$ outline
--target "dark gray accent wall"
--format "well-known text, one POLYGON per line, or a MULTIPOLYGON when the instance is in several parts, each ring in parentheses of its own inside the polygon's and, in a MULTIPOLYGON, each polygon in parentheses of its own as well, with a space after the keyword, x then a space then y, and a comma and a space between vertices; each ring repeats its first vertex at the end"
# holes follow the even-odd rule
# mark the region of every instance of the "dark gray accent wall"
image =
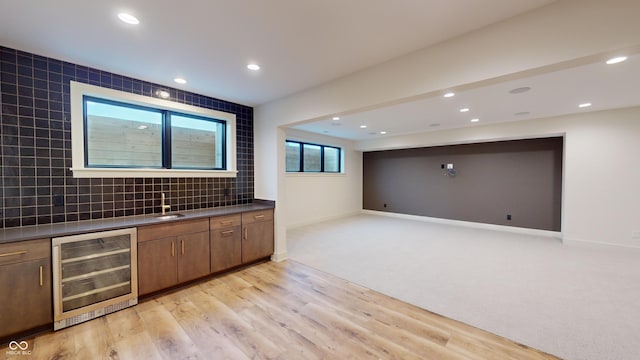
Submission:
POLYGON ((408 149, 370 152, 363 153, 363 209, 483 223, 556 231, 561 231, 561 217, 563 137, 545 138, 408 149), (446 165, 452 163, 457 174, 453 176, 447 174, 446 165), (506 219, 511 214, 511 220, 506 219))
POLYGON ((160 210, 160 194, 164 192, 174 211, 251 203, 254 197, 253 108, 104 71, 0 46, 0 228, 35 225, 153 213, 160 210), (70 170, 71 160, 70 80, 147 96, 154 96, 157 90, 167 90, 172 101, 236 114, 237 178, 74 178, 70 170))

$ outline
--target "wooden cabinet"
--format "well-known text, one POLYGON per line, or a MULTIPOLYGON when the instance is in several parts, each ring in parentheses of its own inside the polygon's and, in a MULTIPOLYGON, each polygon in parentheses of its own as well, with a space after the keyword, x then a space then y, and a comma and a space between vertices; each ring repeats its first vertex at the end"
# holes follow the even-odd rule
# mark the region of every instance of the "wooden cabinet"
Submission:
POLYGON ((52 308, 51 257, 51 244, 49 239, 42 239, 0 245, 0 338, 50 324, 53 320, 52 308))
POLYGON ((143 226, 138 228, 138 281, 139 295, 147 294, 207 275, 210 269, 209 223, 208 219, 195 219, 156 225, 143 226))
POLYGON ((215 217, 210 218, 210 236, 211 258, 211 272, 219 272, 242 264, 242 240, 241 231, 242 233, 241 222, 242 218, 240 214, 227 216, 215 217))
POLYGON ((243 229, 242 242, 242 262, 246 263, 273 255, 274 249, 274 233, 273 210, 262 210, 260 211, 247 212, 242 214, 242 223, 243 229))

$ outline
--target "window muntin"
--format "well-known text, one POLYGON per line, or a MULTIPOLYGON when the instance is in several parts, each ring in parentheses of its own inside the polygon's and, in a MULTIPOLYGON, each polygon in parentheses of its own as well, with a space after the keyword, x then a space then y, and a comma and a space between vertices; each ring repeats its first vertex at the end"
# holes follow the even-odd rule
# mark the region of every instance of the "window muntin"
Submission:
POLYGON ((286 140, 286 172, 292 172, 339 173, 342 171, 341 164, 341 149, 337 147, 289 140, 286 140))

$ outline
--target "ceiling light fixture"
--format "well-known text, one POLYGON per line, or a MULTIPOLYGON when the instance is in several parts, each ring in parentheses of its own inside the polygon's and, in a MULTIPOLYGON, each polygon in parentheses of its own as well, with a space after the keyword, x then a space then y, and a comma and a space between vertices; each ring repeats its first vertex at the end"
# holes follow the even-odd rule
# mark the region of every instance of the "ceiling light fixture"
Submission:
POLYGON ((445 93, 443 96, 443 97, 448 98, 455 96, 455 93, 451 92, 447 92, 449 93, 445 93))
POLYGON ((586 108, 592 106, 592 104, 590 103, 583 103, 578 105, 580 109, 581 108, 586 108))
POLYGON ((247 67, 249 70, 256 71, 260 70, 261 68, 258 64, 252 63, 251 63, 247 65, 247 67))
POLYGON ((606 61, 606 64, 610 65, 620 63, 628 59, 627 58, 626 56, 618 56, 620 57, 615 57, 610 59, 606 61))
POLYGON ((383 135, 387 134, 387 132, 385 131, 380 131, 380 134, 383 135))
POLYGON ((146 129, 149 127, 145 125, 141 125, 137 127, 137 129, 142 130, 146 129))
POLYGON ((478 118, 474 118, 469 121, 476 123, 474 122, 478 122, 481 120, 478 118))
POLYGON ((463 113, 466 112, 470 111, 470 109, 468 108, 463 108, 459 110, 459 111, 463 113))
POLYGON ((340 117, 336 116, 331 119, 335 121, 341 120, 340 119, 340 117))
POLYGON ((186 84, 187 82, 184 78, 178 77, 176 78, 174 78, 174 82, 175 82, 179 84, 186 84))
POLYGON ((364 129, 367 128, 367 125, 360 125, 360 128, 364 129))
POLYGON ((117 15, 120 20, 128 24, 135 25, 139 24, 139 20, 134 16, 130 14, 126 13, 120 13, 117 15))
POLYGON ((165 99, 169 98, 170 97, 170 93, 166 90, 158 90, 154 93, 159 97, 165 99))

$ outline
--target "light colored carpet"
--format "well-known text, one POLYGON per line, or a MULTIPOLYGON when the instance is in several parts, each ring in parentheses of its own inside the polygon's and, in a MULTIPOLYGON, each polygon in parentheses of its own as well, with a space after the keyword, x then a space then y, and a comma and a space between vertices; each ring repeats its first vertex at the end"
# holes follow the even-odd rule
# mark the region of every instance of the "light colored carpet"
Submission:
POLYGON ((640 251, 633 249, 564 245, 557 239, 446 225, 364 214, 295 229, 288 230, 288 250, 289 258, 407 302, 567 359, 640 359, 640 251))

